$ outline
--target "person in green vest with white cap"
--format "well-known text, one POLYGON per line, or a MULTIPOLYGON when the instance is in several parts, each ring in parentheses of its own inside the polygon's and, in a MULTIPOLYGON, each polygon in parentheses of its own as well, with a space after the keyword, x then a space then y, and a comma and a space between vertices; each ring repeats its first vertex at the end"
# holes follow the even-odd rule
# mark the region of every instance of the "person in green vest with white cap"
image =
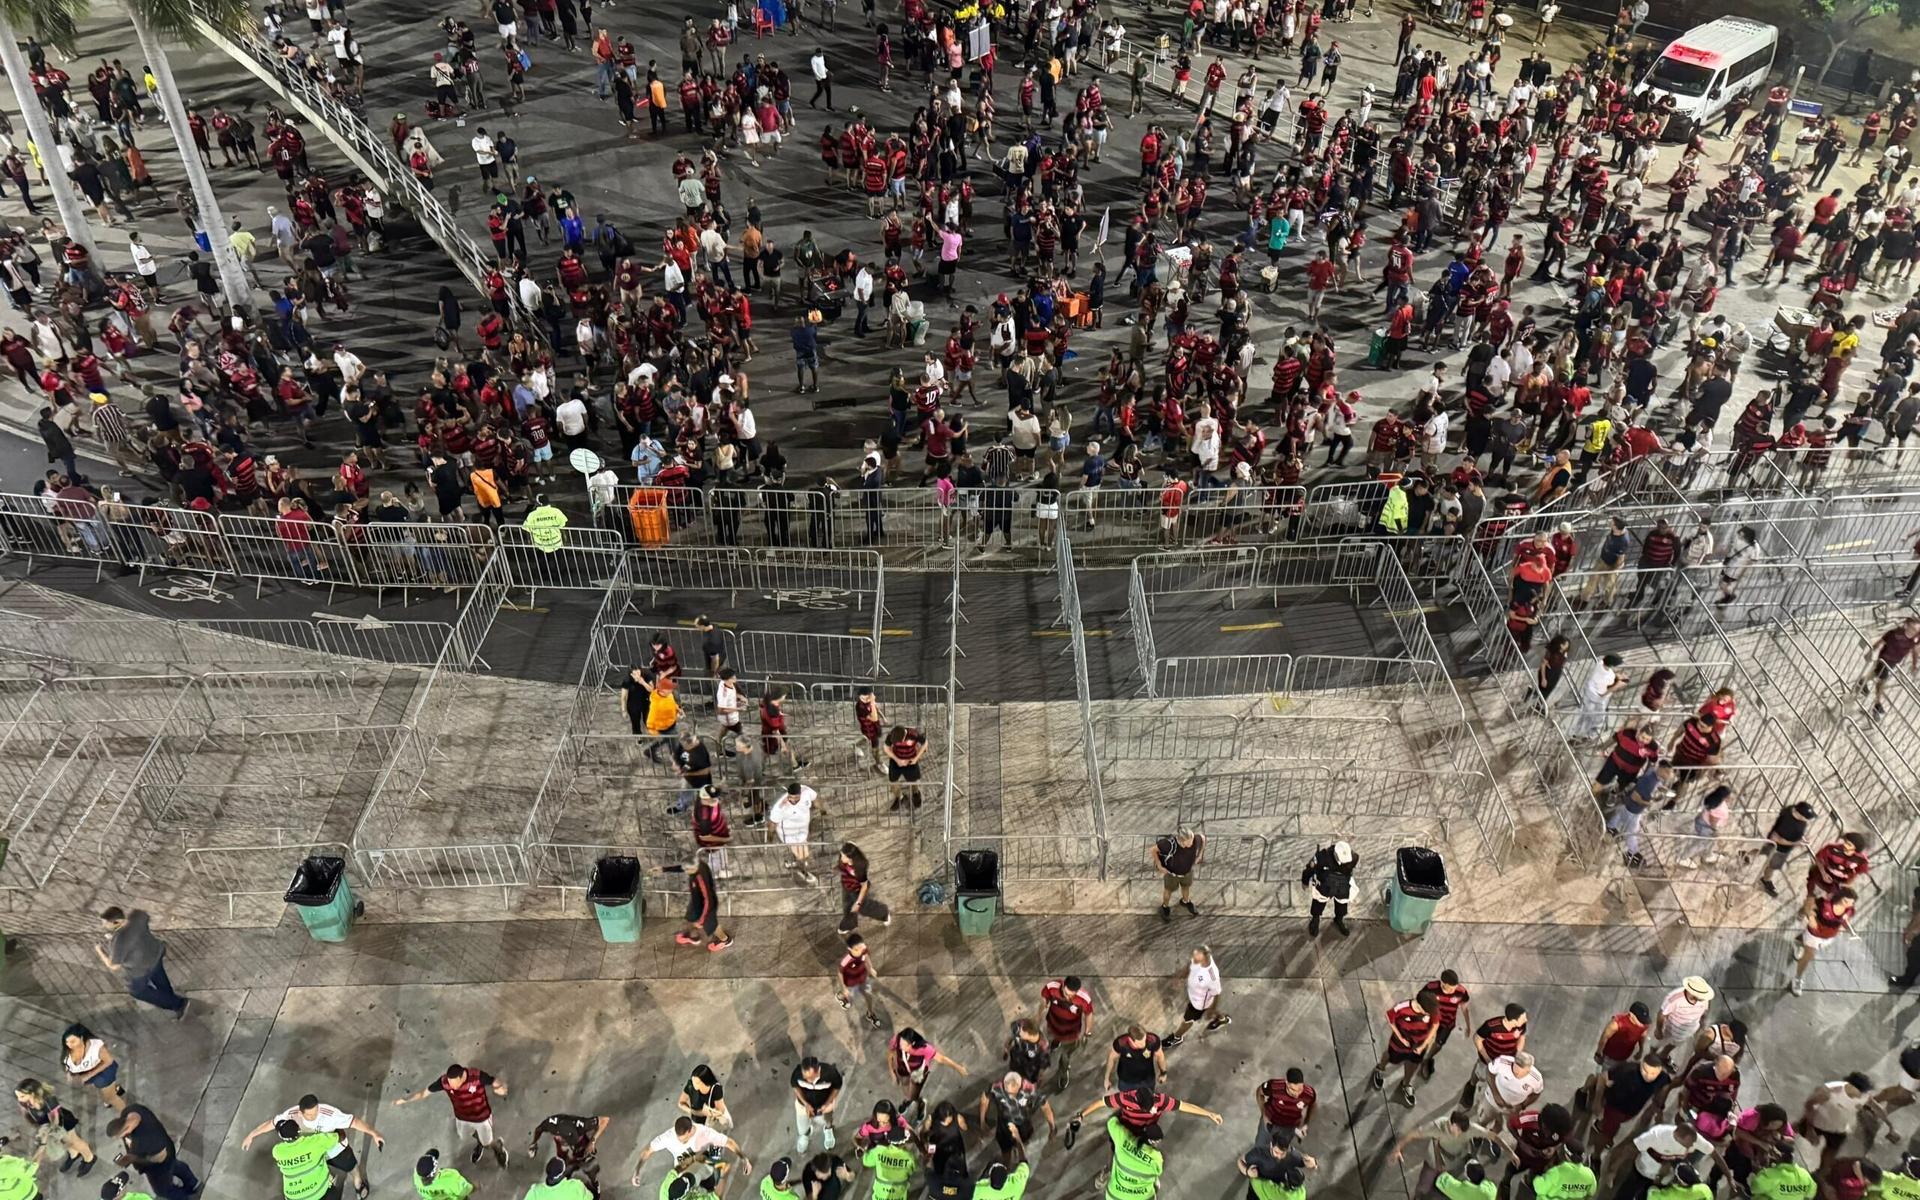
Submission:
POLYGON ((1018 1200, 1025 1195, 1030 1175, 1030 1165, 1024 1160, 1011 1170, 1001 1163, 996 1163, 990 1167, 986 1175, 975 1183, 971 1195, 971 1200, 1018 1200))
POLYGON ((594 1200, 594 1194, 582 1180, 569 1177, 569 1167, 566 1161, 556 1155, 546 1162, 543 1182, 531 1186, 525 1195, 525 1200, 594 1200))
POLYGON ((565 529, 568 522, 565 513, 550 503, 546 495, 539 494, 523 520, 523 525, 533 546, 543 553, 553 553, 561 548, 565 529))
POLYGON ((1648 1200, 1713 1200, 1714 1191, 1700 1179, 1697 1169, 1691 1162, 1680 1162, 1672 1168, 1669 1181, 1652 1187, 1648 1192, 1648 1200))
POLYGON ((103 1182, 99 1193, 101 1200, 156 1200, 149 1192, 126 1190, 131 1178, 130 1172, 122 1171, 103 1182))
MULTIPOLYGON (((44 1155, 44 1149, 36 1149, 31 1158, 0 1152, 0 1200, 36 1200, 40 1195, 37 1179, 38 1171, 44 1155)), ((4 1150, 12 1139, 0 1138, 0 1150, 4 1150)))
POLYGON ((1461 1175, 1456 1176, 1450 1172, 1443 1172, 1435 1179, 1435 1188, 1448 1200, 1494 1200, 1498 1190, 1496 1184, 1487 1178, 1484 1166, 1476 1159, 1469 1159, 1463 1166, 1461 1175))
POLYGON ((279 1139, 271 1152, 281 1175, 281 1184, 284 1200, 336 1200, 339 1193, 339 1183, 328 1165, 327 1156, 339 1143, 337 1133, 319 1132, 304 1133, 296 1120, 283 1118, 275 1124, 275 1132, 279 1139))
POLYGON ((708 1166, 704 1155, 686 1155, 684 1165, 669 1173, 662 1183, 659 1193, 659 1200, 715 1200, 716 1194, 711 1186, 715 1177, 711 1171, 700 1177, 694 1173, 708 1166))
POLYGON ((465 1200, 474 1192, 474 1185, 455 1168, 439 1166, 440 1150, 433 1148, 417 1160, 413 1183, 421 1200, 465 1200))
POLYGON ((1112 1147, 1112 1156, 1105 1193, 1106 1200, 1152 1200, 1164 1171, 1164 1156, 1157 1146, 1163 1135, 1159 1123, 1155 1121, 1138 1130, 1128 1128, 1117 1115, 1107 1120, 1107 1129, 1112 1147))
POLYGON ((888 1129, 885 1135, 866 1150, 861 1159, 862 1165, 873 1171, 872 1200, 907 1200, 910 1193, 909 1183, 918 1165, 909 1130, 904 1121, 895 1121, 888 1129))
POLYGON ((789 1158, 781 1158, 772 1163, 767 1174, 760 1182, 759 1192, 760 1200, 784 1200, 801 1194, 789 1184, 794 1171, 792 1162, 789 1158))

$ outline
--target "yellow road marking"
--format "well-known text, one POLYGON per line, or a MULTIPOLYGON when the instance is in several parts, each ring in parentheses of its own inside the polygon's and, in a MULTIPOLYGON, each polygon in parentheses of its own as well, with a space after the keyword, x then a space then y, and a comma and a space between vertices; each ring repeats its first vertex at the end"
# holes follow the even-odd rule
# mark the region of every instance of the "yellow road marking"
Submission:
POLYGON ((1268 622, 1234 625, 1224 625, 1219 628, 1224 633, 1248 632, 1284 628, 1283 622, 1277 620, 1268 622))
POLYGON ((1875 544, 1875 539, 1858 539, 1850 541, 1833 543, 1825 545, 1824 550, 1829 551, 1852 549, 1875 544))
MULTIPOLYGON (((712 622, 717 628, 735 629, 738 627, 736 622, 724 621, 712 622)), ((689 628, 694 627, 695 623, 692 619, 681 619, 676 621, 676 625, 689 628)))
MULTIPOLYGON (((909 629, 882 628, 880 632, 881 636, 903 637, 912 635, 913 631, 909 629)), ((870 627, 850 627, 849 633, 856 635, 869 635, 873 632, 870 627)))

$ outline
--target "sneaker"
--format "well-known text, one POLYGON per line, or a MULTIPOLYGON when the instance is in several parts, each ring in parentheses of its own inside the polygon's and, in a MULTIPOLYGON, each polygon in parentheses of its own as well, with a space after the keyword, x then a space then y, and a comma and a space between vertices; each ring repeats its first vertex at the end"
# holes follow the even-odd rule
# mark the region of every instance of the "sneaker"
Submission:
POLYGON ((842 993, 838 1000, 840 1008, 844 1010, 850 1009, 850 997, 842 993))
POLYGON ((1888 978, 1888 983, 1891 988, 1903 990, 1907 989, 1913 986, 1913 980, 1909 979, 1904 979, 1897 975, 1890 975, 1888 978))
POLYGON ((1171 920, 1170 907, 1166 905, 1162 905, 1159 909, 1159 915, 1163 922, 1167 922, 1171 920))
POLYGON ((59 1168, 60 1173, 66 1173, 72 1170, 79 1160, 76 1157, 69 1155, 64 1160, 59 1168))
POLYGON ((1191 915, 1196 916, 1199 915, 1196 907, 1192 902, 1183 900, 1180 905, 1191 915))
POLYGON ((729 937, 722 941, 711 942, 706 946, 709 952, 717 953, 727 950, 733 945, 734 941, 733 937, 729 937))
POLYGON ((1405 1087, 1400 1090, 1398 1098, 1403 1105, 1409 1108, 1415 1107, 1416 1103, 1416 1099, 1415 1090, 1411 1087, 1405 1087))
POLYGON ((1184 1040, 1183 1035, 1175 1034, 1170 1034, 1162 1039, 1161 1044, 1163 1049, 1171 1049, 1180 1045, 1184 1040))
MULTIPOLYGON (((799 1158, 807 1155, 810 1145, 810 1137, 803 1135, 797 1137, 794 1144, 795 1150, 795 1157, 799 1158)), ((823 1135, 823 1143, 827 1139, 823 1135)))
POLYGON ((1795 978, 1789 983, 1788 988, 1789 992, 1795 996, 1799 996, 1803 995, 1804 989, 1803 979, 1795 978))
POLYGON ((1231 1016, 1221 1015, 1209 1021, 1206 1027, 1208 1031, 1214 1031, 1231 1025, 1231 1016))
POLYGON ((1369 1080, 1369 1087, 1373 1090, 1378 1091, 1383 1089, 1385 1078, 1384 1072, 1376 1068, 1370 1075, 1369 1080))
POLYGON ((476 1141, 473 1146, 470 1156, 470 1163, 477 1164, 485 1151, 486 1147, 476 1141))
POLYGON ((80 1164, 76 1177, 84 1177, 92 1171, 99 1162, 98 1158, 96 1157, 80 1164))
POLYGON ((1623 861, 1625 866, 1629 868, 1638 868, 1644 865, 1644 856, 1637 852, 1625 854, 1623 861))
POLYGON ((870 1014, 865 1019, 868 1025, 877 1030, 884 1028, 884 1023, 881 1017, 876 1014, 870 1014))
POLYGON ((1320 931, 1320 917, 1317 915, 1310 917, 1307 929, 1310 938, 1318 936, 1320 931))
POLYGON ((829 1126, 822 1127, 822 1146, 823 1150, 830 1151, 835 1148, 836 1140, 834 1130, 829 1126))
POLYGON ((1342 937, 1351 936, 1351 931, 1343 918, 1336 917, 1333 922, 1335 928, 1342 937))
POLYGON ((1777 897, 1779 894, 1777 886, 1771 878, 1763 878, 1759 881, 1759 885, 1765 893, 1772 897, 1777 897))
POLYGON ((684 933, 676 933, 674 936, 675 943, 681 945, 691 945, 698 944, 701 939, 684 933))

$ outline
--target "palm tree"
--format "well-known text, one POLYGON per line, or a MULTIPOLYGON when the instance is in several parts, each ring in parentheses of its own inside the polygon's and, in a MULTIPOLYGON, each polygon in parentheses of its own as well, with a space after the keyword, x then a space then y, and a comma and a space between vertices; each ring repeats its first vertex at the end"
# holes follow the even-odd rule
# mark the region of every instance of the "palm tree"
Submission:
POLYGON ((29 138, 46 166, 47 181, 59 216, 69 236, 87 250, 97 272, 101 268, 87 213, 87 208, 64 169, 45 109, 32 85, 29 65, 20 45, 16 27, 27 26, 38 30, 72 30, 72 14, 64 0, 0 0, 0 61, 13 88, 29 138))
MULTIPOLYGON (((210 245, 224 294, 235 312, 251 303, 251 290, 238 258, 228 239, 228 228, 211 181, 192 138, 185 110, 160 35, 188 42, 199 40, 196 15, 221 28, 240 29, 249 12, 244 0, 123 0, 148 66, 156 77, 162 107, 210 245)), ((14 4, 21 0, 0 0, 14 4)))

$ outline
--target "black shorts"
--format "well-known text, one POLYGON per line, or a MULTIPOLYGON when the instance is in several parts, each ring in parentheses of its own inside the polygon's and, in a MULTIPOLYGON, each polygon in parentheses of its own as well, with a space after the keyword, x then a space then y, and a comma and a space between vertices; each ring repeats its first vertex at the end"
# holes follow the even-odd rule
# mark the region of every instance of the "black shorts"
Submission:
POLYGON ((917 783, 921 778, 921 768, 919 764, 900 764, 889 761, 888 766, 888 776, 890 781, 917 783))
POLYGON ((1420 1052, 1411 1048, 1403 1046, 1397 1042, 1390 1042, 1387 1053, 1389 1063, 1404 1064, 1422 1061, 1424 1055, 1420 1052))
POLYGON ((1881 658, 1876 658, 1871 669, 1873 680, 1884 680, 1891 677, 1896 670, 1896 666, 1881 658))
POLYGON ((1617 784, 1624 786, 1632 783, 1638 773, 1631 774, 1621 769, 1609 758, 1602 766, 1594 781, 1603 788, 1617 784))
POLYGON ((697 925, 710 935, 717 931, 718 925, 717 908, 708 907, 703 916, 702 907, 690 903, 687 910, 685 919, 687 923, 697 925))
POLYGON ((1207 1010, 1197 1009, 1190 1002, 1185 1005, 1183 1020, 1190 1022, 1208 1018, 1214 1006, 1210 1006, 1207 1010))
POLYGON ((1443 1025, 1437 1029, 1435 1041, 1430 1049, 1429 1054, 1435 1053, 1446 1044, 1454 1030, 1454 1026, 1443 1025))
MULTIPOLYGON (((1016 1145, 1012 1135, 1014 1130, 1005 1120, 996 1121, 995 1136, 999 1148, 1004 1152, 1013 1150, 1016 1145)), ((1023 1142, 1030 1141, 1032 1132, 1031 1128, 1023 1128, 1019 1130, 1023 1142)))
POLYGON ((327 1159, 327 1165, 333 1171, 343 1175, 351 1173, 359 1164, 351 1145, 343 1141, 340 1151, 327 1159))

